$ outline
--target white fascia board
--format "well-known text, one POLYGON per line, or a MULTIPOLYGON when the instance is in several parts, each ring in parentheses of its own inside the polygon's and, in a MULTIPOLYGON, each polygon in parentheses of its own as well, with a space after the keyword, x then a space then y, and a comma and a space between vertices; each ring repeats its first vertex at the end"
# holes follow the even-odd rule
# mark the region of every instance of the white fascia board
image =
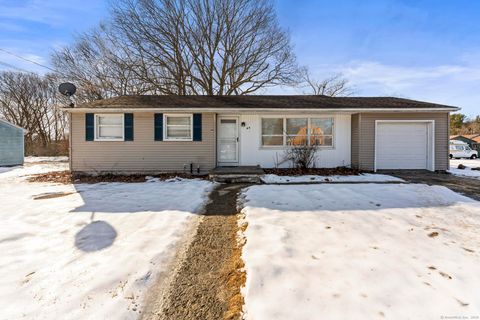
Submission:
POLYGON ((99 113, 138 112, 155 112, 159 113, 164 112, 180 112, 215 113, 247 114, 268 113, 276 113, 276 114, 285 112, 292 113, 352 113, 375 112, 452 112, 460 110, 460 108, 380 108, 366 108, 358 109, 346 108, 324 109, 316 109, 310 108, 304 109, 294 108, 296 109, 276 108, 240 108, 236 109, 228 108, 139 108, 121 107, 119 108, 62 108, 62 110, 72 113, 86 113, 84 112, 99 113))

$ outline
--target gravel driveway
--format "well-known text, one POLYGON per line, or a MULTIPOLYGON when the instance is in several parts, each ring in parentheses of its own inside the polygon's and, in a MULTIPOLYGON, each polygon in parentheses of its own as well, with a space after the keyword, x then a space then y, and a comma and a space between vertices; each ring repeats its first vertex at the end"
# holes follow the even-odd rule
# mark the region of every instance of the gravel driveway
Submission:
POLYGON ((473 178, 456 176, 452 174, 444 173, 438 173, 420 170, 416 171, 410 171, 400 170, 398 171, 382 171, 382 173, 392 175, 413 183, 424 183, 430 185, 439 185, 444 186, 454 191, 474 199, 476 200, 480 200, 480 179, 475 179, 473 178))

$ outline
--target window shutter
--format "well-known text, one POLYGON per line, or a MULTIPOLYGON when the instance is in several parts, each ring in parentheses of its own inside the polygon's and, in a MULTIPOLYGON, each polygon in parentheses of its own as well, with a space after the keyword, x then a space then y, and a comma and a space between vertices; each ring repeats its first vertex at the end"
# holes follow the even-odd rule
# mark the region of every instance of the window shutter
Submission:
POLYGON ((193 114, 193 141, 202 141, 202 114, 198 113, 194 113, 196 114, 193 114))
POLYGON ((163 114, 161 113, 155 113, 154 118, 154 140, 157 141, 162 141, 163 139, 163 114))
POLYGON ((134 139, 134 118, 133 113, 125 113, 124 116, 124 140, 127 141, 133 141, 134 139))
POLYGON ((86 113, 85 116, 85 140, 88 141, 94 141, 94 132, 95 128, 94 123, 94 114, 92 113, 86 113))

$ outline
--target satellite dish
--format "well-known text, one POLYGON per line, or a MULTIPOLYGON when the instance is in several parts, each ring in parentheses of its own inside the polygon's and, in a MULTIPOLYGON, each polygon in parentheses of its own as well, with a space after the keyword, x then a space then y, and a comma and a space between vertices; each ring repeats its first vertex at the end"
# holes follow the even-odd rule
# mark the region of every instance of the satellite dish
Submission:
POLYGON ((58 89, 60 93, 64 95, 69 97, 76 93, 76 88, 74 84, 66 82, 59 85, 58 89))

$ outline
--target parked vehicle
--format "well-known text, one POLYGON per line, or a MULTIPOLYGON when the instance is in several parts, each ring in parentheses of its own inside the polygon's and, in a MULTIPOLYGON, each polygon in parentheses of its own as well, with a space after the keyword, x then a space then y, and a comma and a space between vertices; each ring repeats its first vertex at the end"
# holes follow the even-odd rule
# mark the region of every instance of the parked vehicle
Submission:
POLYGON ((467 158, 474 159, 478 158, 478 152, 470 148, 467 143, 457 140, 451 140, 450 142, 449 155, 450 159, 455 158, 467 158))

